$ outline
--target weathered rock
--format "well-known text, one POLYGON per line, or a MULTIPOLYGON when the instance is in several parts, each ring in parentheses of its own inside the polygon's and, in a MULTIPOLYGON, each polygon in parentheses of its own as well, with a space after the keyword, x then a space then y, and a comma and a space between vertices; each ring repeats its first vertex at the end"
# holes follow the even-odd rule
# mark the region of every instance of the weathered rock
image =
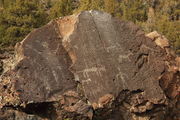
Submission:
MULTIPOLYGON (((57 103, 53 105, 57 114, 56 119, 61 119, 68 118, 68 116, 73 119, 108 119, 106 118, 118 120, 121 118, 125 120, 128 119, 132 120, 141 119, 151 119, 151 117, 156 116, 157 120, 166 116, 169 102, 167 96, 173 99, 177 98, 179 92, 176 86, 178 84, 179 74, 169 70, 171 64, 175 65, 175 62, 169 62, 165 60, 167 56, 166 50, 162 49, 153 41, 146 37, 140 29, 132 23, 121 21, 114 18, 109 14, 97 11, 86 11, 79 14, 61 18, 52 21, 43 27, 32 32, 20 43, 16 45, 16 56, 13 58, 11 66, 1 77, 2 80, 0 84, 0 107, 6 107, 7 105, 16 106, 26 106, 32 103, 35 104, 57 102, 57 103), (172 73, 172 77, 168 79, 165 75, 169 76, 172 73), (170 86, 171 82, 175 84, 175 86, 170 86), (93 108, 95 111, 95 115, 93 115, 93 108), (146 113, 151 110, 150 114, 146 113)), ((163 48, 169 45, 162 43, 164 44, 159 44, 163 48)), ((154 37, 151 39, 155 39, 158 37, 154 37)), ((173 60, 168 61, 174 61, 174 57, 173 60)))
POLYGON ((154 41, 155 41, 156 44, 162 48, 166 48, 171 46, 170 45, 167 38, 165 36, 161 35, 156 31, 152 32, 146 35, 146 36, 150 38, 154 41))
POLYGON ((170 46, 168 40, 165 38, 157 38, 155 41, 156 44, 163 48, 168 47, 170 46))
POLYGON ((146 36, 153 40, 153 41, 158 38, 162 36, 156 31, 154 31, 152 32, 147 34, 146 36))
MULTIPOLYGON (((18 44, 17 47, 17 54, 15 63, 14 68, 6 74, 10 74, 8 77, 12 83, 13 81, 14 83, 12 87, 19 96, 20 99, 24 102, 37 102, 54 101, 59 98, 58 97, 54 97, 54 95, 58 95, 63 93, 69 89, 71 90, 76 87, 76 86, 73 75, 68 69, 71 64, 71 62, 70 58, 65 50, 62 45, 62 42, 59 35, 58 34, 56 29, 57 23, 53 22, 31 33, 23 42, 18 44)), ((3 78, 7 80, 7 77, 3 78)))

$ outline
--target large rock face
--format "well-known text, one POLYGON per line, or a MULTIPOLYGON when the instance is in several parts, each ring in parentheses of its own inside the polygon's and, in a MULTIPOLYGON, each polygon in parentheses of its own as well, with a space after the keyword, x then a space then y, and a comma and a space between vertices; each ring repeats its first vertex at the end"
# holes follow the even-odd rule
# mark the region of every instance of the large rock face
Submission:
MULTIPOLYGON (((86 11, 79 14, 57 19, 42 27, 30 33, 21 43, 17 44, 15 49, 16 55, 13 59, 14 62, 11 68, 1 76, 1 86, 0 101, 1 107, 9 105, 17 106, 21 106, 32 103, 34 104, 58 102, 65 111, 81 114, 88 117, 87 119, 92 119, 93 114, 91 107, 92 106, 94 110, 102 108, 113 108, 113 103, 118 101, 124 105, 122 101, 126 99, 121 97, 121 95, 128 94, 129 98, 129 102, 126 108, 123 112, 128 111, 133 114, 129 115, 126 114, 117 116, 123 109, 115 107, 117 113, 113 119, 135 119, 140 114, 154 109, 154 104, 167 106, 167 99, 159 80, 163 78, 162 77, 168 70, 165 60, 166 56, 166 51, 158 46, 149 38, 145 37, 144 33, 139 28, 133 24, 118 20, 114 18, 109 14, 97 11, 86 11), (112 107, 107 107, 109 104, 112 107)), ((151 116, 146 115, 144 118, 150 119, 151 116)), ((180 74, 177 72, 175 78, 180 74)), ((174 97, 178 96, 177 92, 174 97)))

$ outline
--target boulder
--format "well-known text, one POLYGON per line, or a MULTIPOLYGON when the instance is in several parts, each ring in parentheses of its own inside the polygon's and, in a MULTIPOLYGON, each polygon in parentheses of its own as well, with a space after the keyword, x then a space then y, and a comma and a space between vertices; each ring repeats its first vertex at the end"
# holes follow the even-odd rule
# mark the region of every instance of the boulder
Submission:
MULTIPOLYGON (((167 70, 167 67, 164 60, 166 56, 166 51, 158 46, 146 36, 137 26, 132 23, 119 20, 106 13, 98 11, 85 11, 78 14, 73 15, 56 19, 44 26, 32 32, 21 42, 16 45, 15 52, 15 57, 12 58, 12 67, 1 75, 0 90, 0 106, 3 108, 8 105, 13 106, 24 107, 26 108, 29 104, 34 106, 34 105, 46 103, 52 103, 56 113, 57 113, 56 118, 88 119, 97 119, 100 115, 102 119, 106 119, 109 114, 114 120, 122 118, 135 120, 135 118, 144 119, 155 115, 153 114, 149 114, 144 117, 141 114, 159 109, 166 109, 168 96, 164 93, 164 89, 158 84, 167 70), (163 106, 157 109, 156 105, 163 106), (120 115, 123 110, 124 114, 120 115), (115 106, 118 102, 119 106, 115 106), (116 113, 112 113, 115 109, 116 113)), ((162 112, 161 119, 167 114, 162 112)), ((161 47, 166 47, 167 45, 163 43, 161 47)))

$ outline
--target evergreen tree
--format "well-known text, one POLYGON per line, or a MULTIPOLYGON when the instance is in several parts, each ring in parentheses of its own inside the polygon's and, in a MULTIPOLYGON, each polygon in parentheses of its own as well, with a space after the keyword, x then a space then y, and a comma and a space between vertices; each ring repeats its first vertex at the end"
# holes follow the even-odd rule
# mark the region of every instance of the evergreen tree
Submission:
POLYGON ((147 20, 147 5, 145 1, 143 0, 123 0, 121 3, 122 15, 121 19, 122 17, 122 19, 131 21, 135 22, 135 23, 139 21, 140 23, 140 21, 142 22, 147 20))
POLYGON ((120 13, 119 14, 120 10, 120 3, 118 1, 114 0, 104 0, 104 11, 109 13, 115 16, 118 16, 120 13))
POLYGON ((80 0, 78 11, 78 12, 86 10, 103 10, 104 4, 103 0, 80 0))
POLYGON ((4 7, 4 8, 8 7, 15 2, 17 1, 15 0, 0 0, 0 7, 4 7))
POLYGON ((12 5, 9 6, 11 7, 8 7, 1 11, 0 20, 0 46, 10 45, 14 45, 17 42, 23 39, 32 29, 37 28, 41 26, 47 22, 46 19, 47 16, 43 9, 40 6, 39 2, 35 0, 30 0, 32 1, 26 0, 18 0, 12 5))
POLYGON ((74 6, 73 1, 71 0, 58 0, 60 1, 55 1, 53 4, 51 9, 50 10, 50 19, 56 18, 59 17, 73 14, 74 6))

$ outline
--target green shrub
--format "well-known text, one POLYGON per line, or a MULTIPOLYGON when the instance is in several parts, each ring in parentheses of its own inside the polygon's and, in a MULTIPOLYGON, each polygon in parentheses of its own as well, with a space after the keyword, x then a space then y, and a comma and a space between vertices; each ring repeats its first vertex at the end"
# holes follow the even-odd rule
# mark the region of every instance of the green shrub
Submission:
POLYGON ((60 0, 58 1, 54 1, 56 2, 52 3, 52 8, 50 10, 50 19, 54 19, 55 18, 64 16, 73 14, 74 7, 73 0, 60 0))

